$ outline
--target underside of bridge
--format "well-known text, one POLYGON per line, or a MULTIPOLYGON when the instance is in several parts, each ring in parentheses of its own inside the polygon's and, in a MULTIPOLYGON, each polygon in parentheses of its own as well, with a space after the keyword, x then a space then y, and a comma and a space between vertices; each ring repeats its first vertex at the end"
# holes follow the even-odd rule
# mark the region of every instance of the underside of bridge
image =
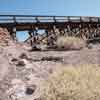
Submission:
POLYGON ((36 16, 14 15, 0 15, 0 26, 2 27, 6 27, 9 31, 11 35, 14 40, 16 39, 16 31, 28 31, 29 36, 31 36, 24 42, 29 42, 30 40, 30 44, 33 45, 34 43, 38 44, 44 40, 47 40, 47 44, 50 45, 49 40, 52 40, 52 45, 55 40, 56 42, 57 37, 60 36, 74 36, 79 37, 83 39, 90 39, 99 38, 100 36, 100 17, 92 17, 68 16, 36 16), (44 34, 38 34, 38 30, 41 30, 39 29, 43 29, 45 30, 44 34))

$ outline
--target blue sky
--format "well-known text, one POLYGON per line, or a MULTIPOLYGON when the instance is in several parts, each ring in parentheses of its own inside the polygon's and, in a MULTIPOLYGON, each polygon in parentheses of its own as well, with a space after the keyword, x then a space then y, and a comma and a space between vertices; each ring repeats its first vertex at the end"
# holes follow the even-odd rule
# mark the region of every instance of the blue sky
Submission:
MULTIPOLYGON (((100 16, 100 0, 0 0, 0 14, 14 14, 18 15, 16 14, 25 15, 23 14, 28 15, 54 15, 58 16, 56 15, 65 16, 100 16)), ((19 38, 20 36, 22 40, 23 39, 25 35, 20 35, 20 32, 18 36, 19 38)))
POLYGON ((72 16, 76 15, 75 16, 79 15, 80 17, 80 15, 89 16, 100 16, 100 0, 0 0, 0 14, 17 14, 38 15, 67 15, 72 16))

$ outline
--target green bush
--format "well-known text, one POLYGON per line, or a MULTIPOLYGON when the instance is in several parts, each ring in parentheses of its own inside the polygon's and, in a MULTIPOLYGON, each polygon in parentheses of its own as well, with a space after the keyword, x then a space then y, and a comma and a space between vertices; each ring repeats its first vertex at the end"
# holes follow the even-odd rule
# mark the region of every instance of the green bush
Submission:
POLYGON ((85 47, 86 43, 85 40, 80 39, 82 38, 74 37, 70 37, 66 36, 64 37, 63 35, 62 37, 58 37, 57 42, 57 47, 60 49, 72 50, 75 49, 73 50, 83 49, 81 48, 85 47))
POLYGON ((53 73, 46 81, 42 83, 41 90, 41 100, 100 100, 100 68, 99 68, 100 66, 96 65, 82 65, 78 66, 70 66, 63 68, 60 69, 53 73))

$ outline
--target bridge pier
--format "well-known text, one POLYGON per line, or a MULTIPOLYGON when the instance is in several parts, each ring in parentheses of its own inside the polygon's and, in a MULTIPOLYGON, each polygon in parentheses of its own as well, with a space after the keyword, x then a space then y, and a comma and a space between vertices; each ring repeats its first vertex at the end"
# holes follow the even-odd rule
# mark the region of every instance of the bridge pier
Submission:
POLYGON ((38 28, 35 28, 33 34, 33 41, 34 45, 39 44, 39 37, 37 36, 39 36, 38 32, 38 28))
POLYGON ((79 37, 83 39, 92 39, 96 37, 100 37, 100 17, 82 17, 78 17, 70 16, 72 17, 62 16, 50 16, 50 19, 49 16, 23 16, 17 15, 19 16, 11 15, 0 15, 1 20, 0 25, 3 27, 7 27, 10 32, 11 36, 13 40, 17 40, 16 37, 16 29, 17 27, 17 31, 29 31, 29 38, 26 40, 25 41, 30 43, 31 46, 37 45, 41 42, 45 43, 43 44, 51 45, 51 46, 55 44, 56 40, 61 36, 72 36, 79 37), (38 35, 38 29, 42 30, 43 29, 45 30, 45 34, 40 35, 39 33, 38 35), (7 21, 7 23, 2 23, 2 21, 7 21), (34 23, 30 22, 32 19, 32 22, 34 18, 34 23), (29 21, 29 22, 26 21, 30 20, 29 21), (4 20, 3 18, 4 16, 4 20), (10 22, 11 20, 11 24, 10 22))
POLYGON ((30 44, 32 47, 33 43, 32 39, 33 35, 32 30, 31 30, 28 32, 29 36, 30 44))
POLYGON ((10 34, 12 38, 12 39, 16 41, 17 40, 16 35, 16 27, 12 27, 10 30, 10 34))
POLYGON ((47 46, 49 43, 48 39, 49 35, 49 30, 47 29, 45 29, 45 31, 47 39, 47 46))
POLYGON ((30 45, 33 46, 39 43, 39 42, 38 39, 39 41, 38 36, 38 31, 37 33, 38 29, 32 29, 28 32, 30 40, 30 45))

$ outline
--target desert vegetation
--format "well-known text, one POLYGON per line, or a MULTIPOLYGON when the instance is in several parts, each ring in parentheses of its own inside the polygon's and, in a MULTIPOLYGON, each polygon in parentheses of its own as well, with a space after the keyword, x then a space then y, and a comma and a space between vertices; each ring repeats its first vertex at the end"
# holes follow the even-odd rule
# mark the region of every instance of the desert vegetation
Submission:
POLYGON ((42 83, 41 94, 41 99, 44 100, 100 100, 100 70, 99 65, 90 65, 86 64, 88 65, 72 66, 62 67, 52 74, 46 81, 42 83))
POLYGON ((86 42, 86 41, 82 39, 77 37, 63 36, 62 37, 58 37, 57 42, 57 46, 59 49, 72 50, 78 50, 83 48, 84 46, 85 48, 86 42))

